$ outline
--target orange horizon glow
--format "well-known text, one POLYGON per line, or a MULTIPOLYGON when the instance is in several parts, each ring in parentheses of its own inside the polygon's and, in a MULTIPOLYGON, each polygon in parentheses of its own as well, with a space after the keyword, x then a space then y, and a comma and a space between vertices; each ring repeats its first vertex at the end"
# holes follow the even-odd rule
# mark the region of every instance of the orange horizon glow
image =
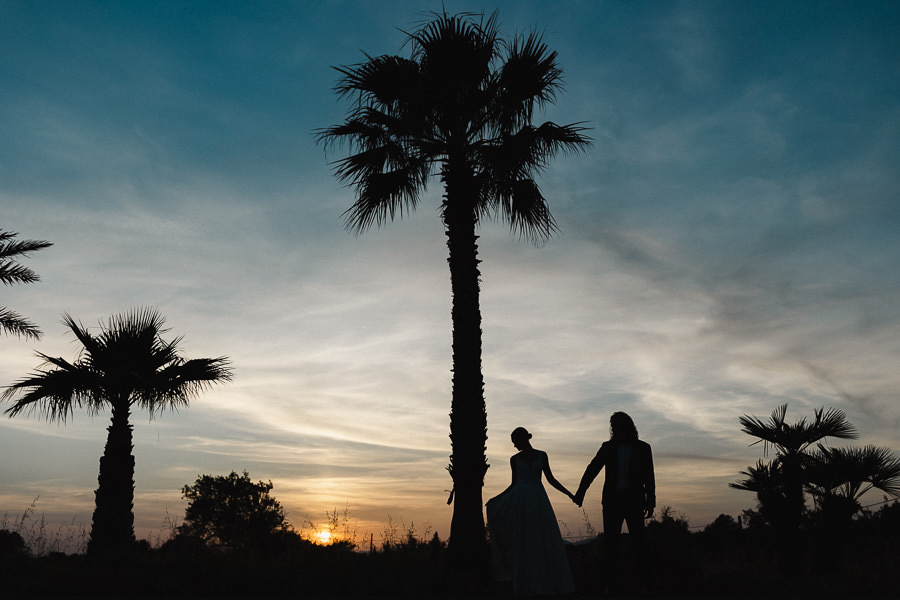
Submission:
POLYGON ((318 544, 325 545, 329 545, 332 541, 332 535, 330 531, 326 529, 321 529, 316 535, 316 540, 318 544))

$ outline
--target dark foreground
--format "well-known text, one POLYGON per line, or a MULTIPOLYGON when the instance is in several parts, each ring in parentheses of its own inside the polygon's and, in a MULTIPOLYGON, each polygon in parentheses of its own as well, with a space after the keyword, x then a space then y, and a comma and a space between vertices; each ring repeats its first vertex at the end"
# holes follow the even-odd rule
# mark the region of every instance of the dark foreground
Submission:
MULTIPOLYGON (((357 599, 369 597, 454 599, 459 598, 512 598, 511 586, 486 579, 461 582, 449 573, 447 546, 436 538, 428 542, 411 540, 370 553, 355 552, 347 546, 317 546, 293 536, 283 536, 245 550, 212 549, 192 539, 174 539, 158 548, 99 558, 59 554, 36 557, 8 548, 0 548, 0 597, 11 599, 43 597, 173 598, 261 598, 357 599)), ((805 534, 788 553, 766 528, 715 528, 693 533, 676 522, 648 529, 648 577, 641 589, 627 589, 613 597, 740 599, 745 598, 896 598, 900 571, 900 508, 882 511, 883 518, 860 521, 845 531, 818 531, 805 534)), ((599 599, 606 588, 602 538, 569 547, 569 557, 578 590, 572 599, 599 599)), ((622 581, 636 579, 635 555, 625 538, 622 581)))

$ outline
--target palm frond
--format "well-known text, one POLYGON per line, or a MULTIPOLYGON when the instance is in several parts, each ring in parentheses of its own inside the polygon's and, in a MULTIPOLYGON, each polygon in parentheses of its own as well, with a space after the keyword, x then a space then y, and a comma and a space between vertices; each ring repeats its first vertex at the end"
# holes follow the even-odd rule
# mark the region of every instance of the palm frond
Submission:
MULTIPOLYGON (((27 255, 28 253, 49 247, 52 243, 39 240, 15 240, 18 233, 4 230, 0 230, 0 283, 11 285, 18 283, 28 284, 39 281, 40 277, 32 270, 13 261, 14 257, 27 255)), ((0 331, 20 337, 39 339, 42 334, 39 328, 26 319, 20 314, 5 307, 0 307, 0 331)))
POLYGON ((479 146, 477 152, 482 170, 479 178, 482 200, 480 208, 482 215, 489 210, 494 210, 509 223, 512 231, 532 242, 544 241, 558 231, 547 202, 534 178, 534 173, 548 164, 551 157, 560 150, 577 151, 591 142, 581 134, 582 129, 577 125, 559 126, 549 122, 537 127, 526 126, 514 135, 505 136, 479 146))
POLYGON ((66 313, 63 316, 63 322, 76 337, 83 347, 85 352, 89 355, 99 352, 100 344, 90 333, 87 328, 77 321, 70 315, 66 313))
POLYGON ((124 337, 132 337, 144 335, 150 332, 154 335, 161 335, 168 330, 163 328, 166 319, 157 309, 150 307, 138 307, 111 316, 103 327, 104 332, 124 337))
POLYGON ((826 437, 833 437, 845 439, 854 439, 858 437, 858 432, 855 426, 851 424, 847 418, 846 413, 840 410, 832 408, 825 411, 824 407, 815 410, 814 419, 808 430, 808 436, 810 440, 810 444, 818 441, 826 437))
POLYGON ((842 487, 853 496, 859 488, 863 479, 856 463, 843 449, 833 448, 819 444, 817 450, 809 455, 809 461, 805 470, 806 487, 814 497, 819 498, 834 494, 842 487))
POLYGON ((43 249, 53 245, 51 242, 40 240, 21 240, 15 241, 14 239, 19 233, 0 230, 0 259, 8 259, 15 256, 25 256, 29 253, 43 249))
POLYGON ((339 143, 347 143, 352 148, 364 148, 373 146, 383 142, 388 135, 381 126, 363 118, 355 118, 335 126, 317 130, 317 142, 325 145, 326 149, 332 145, 339 143))
POLYGON ((740 474, 745 475, 744 479, 729 483, 729 487, 745 491, 750 491, 758 493, 770 491, 774 489, 782 487, 781 475, 780 471, 775 463, 769 463, 759 460, 755 466, 748 467, 746 471, 741 471, 740 474))
POLYGON ((497 91, 494 104, 490 110, 496 117, 496 121, 504 131, 511 131, 531 121, 535 110, 555 102, 557 93, 562 87, 562 70, 556 65, 557 53, 549 49, 537 32, 533 30, 528 36, 515 36, 511 43, 505 44, 507 49, 505 60, 496 80, 497 91))
POLYGON ((406 43, 412 47, 412 59, 422 64, 426 64, 435 72, 452 65, 454 58, 467 59, 472 63, 480 65, 490 63, 478 59, 487 53, 491 59, 496 52, 499 33, 498 11, 494 11, 489 17, 478 22, 473 21, 471 13, 463 13, 454 15, 433 13, 436 18, 427 22, 416 32, 407 33, 406 43))
POLYGON ((866 446, 863 452, 862 461, 867 467, 869 474, 867 481, 874 487, 896 498, 900 496, 900 458, 896 457, 890 449, 882 447, 866 446))
POLYGON ((505 220, 509 223, 511 231, 519 236, 534 243, 545 241, 559 231, 545 198, 536 182, 529 178, 513 181, 501 196, 500 213, 505 220))
POLYGON ((543 152, 547 156, 552 156, 559 152, 572 153, 583 151, 592 144, 592 139, 582 133, 589 129, 581 123, 574 123, 566 125, 560 125, 550 122, 545 122, 536 129, 533 134, 534 142, 543 152))
POLYGON ((578 124, 558 125, 548 121, 537 127, 525 126, 515 133, 489 140, 477 147, 477 155, 484 171, 488 172, 490 177, 499 181, 520 179, 533 176, 538 170, 547 166, 552 158, 559 152, 579 152, 591 145, 591 139, 582 133, 586 129, 578 124))
POLYGON ((39 281, 40 277, 31 269, 10 261, 0 262, 0 283, 7 285, 12 285, 18 283, 27 284, 39 281))
POLYGON ((371 105, 391 107, 409 98, 415 90, 419 74, 419 65, 414 61, 397 56, 386 55, 375 57, 366 55, 367 61, 350 66, 334 67, 342 76, 334 88, 340 99, 353 95, 358 105, 371 105))
POLYGON ((480 23, 462 16, 443 14, 425 25, 418 31, 408 35, 408 42, 412 47, 412 59, 420 65, 418 96, 422 103, 416 111, 421 114, 427 114, 438 130, 447 133, 474 122, 479 122, 490 99, 483 94, 492 78, 492 68, 499 51, 496 15, 480 23))
POLYGON ((42 334, 40 329, 20 314, 5 307, 0 307, 0 327, 5 333, 21 337, 33 339, 39 339, 42 334))
POLYGON ((785 422, 788 404, 782 404, 772 411, 768 421, 752 415, 742 415, 738 420, 742 426, 741 431, 758 439, 763 442, 764 453, 768 453, 768 447, 771 443, 779 454, 791 454, 800 450, 805 438, 803 432, 806 428, 806 419, 801 419, 792 426, 785 422))
POLYGON ((225 357, 174 361, 155 372, 142 388, 136 391, 136 404, 150 412, 152 416, 167 409, 174 410, 188 405, 191 398, 215 384, 233 380, 233 373, 230 361, 225 357))
POLYGON ((900 496, 900 458, 895 457, 890 449, 871 445, 860 447, 829 447, 819 444, 817 451, 813 455, 815 462, 808 471, 809 491, 818 497, 836 495, 843 496, 849 499, 858 500, 870 489, 875 488, 895 497, 900 496))
POLYGON ((850 465, 853 477, 895 497, 900 496, 900 459, 893 455, 892 451, 885 447, 878 447, 871 444, 861 447, 833 448, 831 454, 839 458, 845 463, 850 465))
POLYGON ((51 364, 64 364, 68 367, 49 370, 38 370, 5 389, 0 399, 14 402, 4 412, 11 417, 21 414, 30 415, 35 414, 51 422, 57 421, 65 422, 75 408, 88 407, 93 413, 98 407, 97 398, 94 391, 98 382, 95 374, 84 368, 67 363, 61 359, 50 359, 51 364))
POLYGON ((815 410, 813 422, 808 422, 805 417, 792 424, 786 422, 787 403, 776 408, 766 422, 755 416, 742 415, 739 420, 742 426, 742 431, 763 441, 766 449, 769 444, 773 445, 780 455, 802 454, 808 447, 827 437, 848 438, 855 438, 857 434, 856 428, 848 421, 844 412, 836 409, 825 410, 824 407, 815 410))
POLYGON ((179 355, 178 348, 181 337, 165 341, 161 336, 165 319, 155 308, 139 308, 113 316, 100 325, 100 331, 95 335, 69 315, 64 315, 64 322, 84 347, 75 362, 39 354, 48 368, 40 369, 8 388, 0 399, 14 401, 6 414, 35 413, 50 420, 65 420, 74 408, 85 407, 95 413, 104 406, 120 400, 149 409, 151 414, 166 406, 184 406, 195 394, 218 381, 229 381, 233 375, 227 358, 183 360, 179 355))
POLYGON ((421 192, 426 188, 428 171, 424 164, 410 164, 402 168, 386 172, 372 172, 357 185, 358 195, 356 202, 343 214, 349 231, 362 232, 374 225, 380 226, 398 216, 415 209, 421 192))
POLYGON ((402 168, 409 162, 409 157, 400 145, 388 140, 384 145, 372 147, 347 157, 338 162, 335 172, 341 182, 357 186, 366 184, 366 180, 381 173, 389 172, 395 169, 402 168))

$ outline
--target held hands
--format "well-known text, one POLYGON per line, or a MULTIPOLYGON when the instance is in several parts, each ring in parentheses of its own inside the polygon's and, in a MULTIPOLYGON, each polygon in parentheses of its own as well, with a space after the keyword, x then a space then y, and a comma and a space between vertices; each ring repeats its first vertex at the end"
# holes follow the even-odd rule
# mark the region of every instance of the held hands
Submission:
POLYGON ((585 492, 579 489, 575 494, 571 496, 573 501, 578 507, 582 507, 582 505, 584 500, 585 492))
POLYGON ((570 499, 574 499, 574 498, 573 494, 565 487, 560 484, 554 486, 567 497, 570 499))

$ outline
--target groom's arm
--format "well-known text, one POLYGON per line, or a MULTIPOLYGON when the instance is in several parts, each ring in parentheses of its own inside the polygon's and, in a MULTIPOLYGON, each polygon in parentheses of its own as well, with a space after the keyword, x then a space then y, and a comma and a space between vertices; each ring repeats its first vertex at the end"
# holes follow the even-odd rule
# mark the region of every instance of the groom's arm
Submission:
POLYGON ((645 514, 648 518, 652 516, 656 505, 655 486, 655 478, 651 447, 647 445, 646 467, 647 471, 645 475, 646 479, 645 488, 645 507, 644 505, 645 514))
POLYGON ((578 506, 582 505, 585 494, 587 490, 602 469, 605 463, 605 450, 602 445, 597 453, 586 469, 583 475, 578 489, 573 499, 578 506))

